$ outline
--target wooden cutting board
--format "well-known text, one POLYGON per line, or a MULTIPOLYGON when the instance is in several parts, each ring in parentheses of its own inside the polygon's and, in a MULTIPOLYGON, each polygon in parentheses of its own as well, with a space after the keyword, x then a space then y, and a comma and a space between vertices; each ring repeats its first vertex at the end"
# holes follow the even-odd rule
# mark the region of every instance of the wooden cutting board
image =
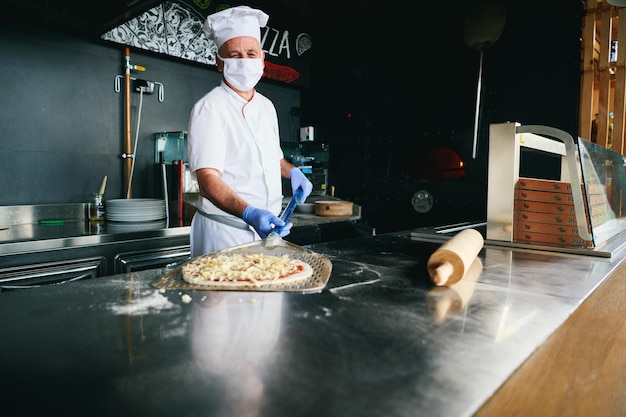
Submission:
POLYGON ((353 203, 348 201, 326 200, 328 201, 315 201, 315 214, 319 216, 328 217, 340 217, 351 216, 353 213, 353 203))

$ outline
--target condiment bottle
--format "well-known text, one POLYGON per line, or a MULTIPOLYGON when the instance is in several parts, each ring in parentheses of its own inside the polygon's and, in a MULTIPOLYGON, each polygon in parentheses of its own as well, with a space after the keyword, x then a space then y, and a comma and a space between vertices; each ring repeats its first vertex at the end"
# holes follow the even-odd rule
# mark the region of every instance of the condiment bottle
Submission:
POLYGON ((98 193, 91 193, 89 199, 88 208, 89 206, 89 220, 94 221, 100 221, 105 219, 105 211, 104 204, 102 200, 102 196, 98 193))

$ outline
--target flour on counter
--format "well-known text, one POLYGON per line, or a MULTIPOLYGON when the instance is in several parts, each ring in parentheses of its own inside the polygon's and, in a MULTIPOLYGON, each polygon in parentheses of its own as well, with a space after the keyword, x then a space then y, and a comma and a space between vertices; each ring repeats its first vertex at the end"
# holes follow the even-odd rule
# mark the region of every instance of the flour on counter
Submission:
POLYGON ((137 294, 137 297, 129 300, 128 304, 109 304, 108 308, 116 314, 125 314, 129 315, 140 314, 145 314, 151 311, 158 311, 181 307, 176 304, 171 302, 168 298, 161 294, 157 289, 147 294, 137 294))
POLYGON ((355 287, 365 285, 370 285, 376 283, 380 281, 380 279, 375 279, 371 280, 362 282, 358 282, 345 285, 338 287, 333 288, 329 290, 331 293, 335 294, 343 290, 344 290, 355 287))

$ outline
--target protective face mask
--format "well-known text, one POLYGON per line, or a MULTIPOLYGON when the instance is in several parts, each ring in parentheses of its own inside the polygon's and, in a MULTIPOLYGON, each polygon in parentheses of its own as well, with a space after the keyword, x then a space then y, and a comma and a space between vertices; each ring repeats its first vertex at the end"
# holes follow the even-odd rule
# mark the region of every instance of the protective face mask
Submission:
POLYGON ((240 58, 225 58, 219 57, 224 61, 223 73, 226 80, 235 88, 241 91, 248 91, 255 87, 258 82, 262 77, 264 66, 262 59, 240 58))

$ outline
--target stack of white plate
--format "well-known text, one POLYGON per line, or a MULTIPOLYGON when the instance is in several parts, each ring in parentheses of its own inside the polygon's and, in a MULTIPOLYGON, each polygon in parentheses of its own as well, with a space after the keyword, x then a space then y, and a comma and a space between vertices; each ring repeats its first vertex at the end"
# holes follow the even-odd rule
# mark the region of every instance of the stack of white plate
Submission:
POLYGON ((106 221, 131 222, 143 222, 159 220, 166 218, 166 211, 165 200, 157 199, 137 198, 131 199, 117 199, 107 200, 105 204, 106 221))
POLYGON ((136 222, 125 222, 107 221, 106 226, 106 233, 114 233, 133 232, 149 230, 158 230, 162 229, 167 228, 167 222, 166 218, 161 220, 152 221, 136 222))

